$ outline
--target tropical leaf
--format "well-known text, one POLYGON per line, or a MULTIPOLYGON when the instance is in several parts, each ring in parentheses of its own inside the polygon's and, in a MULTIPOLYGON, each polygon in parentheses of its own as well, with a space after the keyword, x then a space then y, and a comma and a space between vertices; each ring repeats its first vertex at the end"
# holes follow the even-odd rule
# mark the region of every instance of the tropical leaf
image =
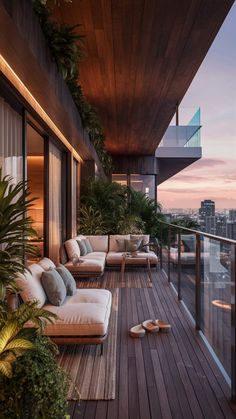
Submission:
POLYGON ((33 348, 33 344, 29 340, 23 339, 13 339, 10 343, 5 346, 5 351, 17 349, 24 350, 28 349, 32 349, 33 348))
POLYGON ((12 363, 7 361, 0 360, 0 373, 1 373, 9 378, 13 377, 12 376, 12 363))

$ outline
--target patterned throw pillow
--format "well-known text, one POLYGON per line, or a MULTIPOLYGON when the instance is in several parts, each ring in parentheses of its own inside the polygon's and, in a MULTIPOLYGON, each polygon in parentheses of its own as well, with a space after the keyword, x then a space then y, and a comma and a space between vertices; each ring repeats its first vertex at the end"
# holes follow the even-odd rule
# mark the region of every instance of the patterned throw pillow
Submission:
POLYGON ((81 239, 83 240, 77 240, 80 250, 80 254, 81 256, 85 256, 88 253, 87 248, 85 241, 85 239, 81 239))
POLYGON ((125 246, 126 252, 131 252, 129 253, 137 252, 139 250, 142 240, 140 239, 133 239, 129 240, 125 239, 125 246))

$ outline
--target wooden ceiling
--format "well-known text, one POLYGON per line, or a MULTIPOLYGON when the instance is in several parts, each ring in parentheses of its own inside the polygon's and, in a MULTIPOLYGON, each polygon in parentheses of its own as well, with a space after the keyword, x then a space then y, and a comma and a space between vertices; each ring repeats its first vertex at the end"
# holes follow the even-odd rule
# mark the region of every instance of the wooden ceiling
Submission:
POLYGON ((182 99, 234 1, 233 0, 73 0, 71 4, 62 2, 55 13, 61 21, 72 24, 81 23, 81 31, 86 37, 85 45, 87 57, 80 66, 81 84, 88 99, 97 109, 106 133, 106 148, 113 154, 126 154, 149 155, 153 154, 174 114, 176 106, 182 99))

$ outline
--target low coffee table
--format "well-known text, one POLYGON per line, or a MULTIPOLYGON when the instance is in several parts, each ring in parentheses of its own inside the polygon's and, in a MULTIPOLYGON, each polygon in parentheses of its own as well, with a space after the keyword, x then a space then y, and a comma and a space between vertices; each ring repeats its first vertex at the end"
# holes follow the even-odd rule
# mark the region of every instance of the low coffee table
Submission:
POLYGON ((137 262, 137 265, 135 266, 143 265, 147 267, 147 271, 150 282, 152 283, 151 269, 150 266, 150 259, 147 257, 140 257, 137 255, 133 255, 130 253, 125 253, 122 255, 121 274, 121 278, 122 282, 124 281, 124 277, 125 269, 126 265, 135 265, 135 262, 137 262), (130 263, 128 262, 132 260, 132 262, 130 263))

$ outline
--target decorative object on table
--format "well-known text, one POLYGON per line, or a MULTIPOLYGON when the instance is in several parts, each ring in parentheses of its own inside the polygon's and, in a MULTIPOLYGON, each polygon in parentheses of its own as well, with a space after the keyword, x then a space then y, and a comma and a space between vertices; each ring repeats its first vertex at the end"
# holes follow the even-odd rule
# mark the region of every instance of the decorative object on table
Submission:
POLYGON ((145 336, 146 332, 146 331, 142 326, 142 324, 138 324, 140 325, 137 325, 131 328, 129 331, 130 336, 136 338, 141 338, 145 336))

